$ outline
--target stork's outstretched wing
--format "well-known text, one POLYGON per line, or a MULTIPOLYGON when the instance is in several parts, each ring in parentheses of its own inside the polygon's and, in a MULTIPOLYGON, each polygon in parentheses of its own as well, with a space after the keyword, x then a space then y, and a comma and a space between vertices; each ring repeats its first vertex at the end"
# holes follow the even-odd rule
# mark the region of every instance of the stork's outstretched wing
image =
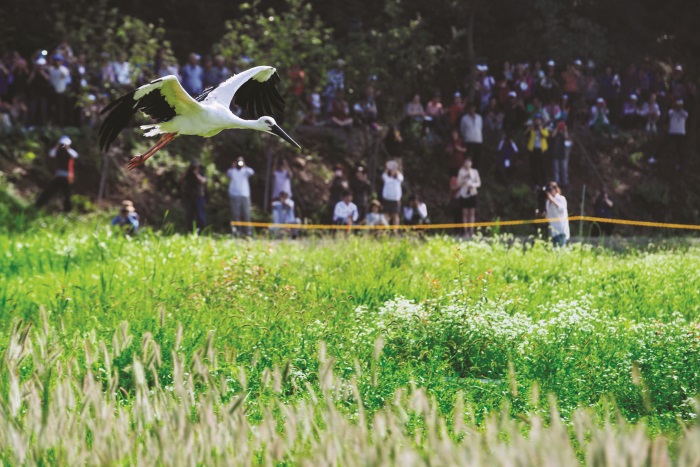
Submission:
POLYGON ((207 89, 195 99, 206 102, 217 102, 228 107, 232 101, 254 117, 280 115, 284 110, 284 101, 275 85, 281 81, 274 67, 268 66, 258 66, 233 76, 217 86, 207 89))
POLYGON ((99 142, 102 150, 107 150, 122 129, 126 127, 134 114, 139 110, 160 123, 171 119, 178 115, 195 113, 201 110, 200 104, 187 94, 174 75, 170 75, 157 79, 117 99, 104 108, 101 113, 108 113, 99 130, 99 142))

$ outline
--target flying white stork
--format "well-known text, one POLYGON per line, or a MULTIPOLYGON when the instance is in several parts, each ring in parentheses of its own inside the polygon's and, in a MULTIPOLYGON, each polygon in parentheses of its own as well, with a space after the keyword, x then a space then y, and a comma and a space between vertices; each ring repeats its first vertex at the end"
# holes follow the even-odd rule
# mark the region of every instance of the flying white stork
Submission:
POLYGON ((218 85, 207 89, 194 98, 185 91, 175 76, 169 75, 142 86, 112 102, 100 112, 108 114, 102 123, 99 132, 99 142, 102 150, 106 150, 139 109, 158 123, 141 126, 146 138, 162 134, 160 140, 144 154, 132 158, 128 165, 129 171, 138 166, 180 135, 196 135, 204 137, 212 137, 226 129, 250 129, 275 134, 296 147, 301 147, 278 126, 271 116, 275 110, 282 113, 285 103, 275 86, 280 80, 275 68, 268 66, 258 66, 235 75, 218 85), (257 120, 245 120, 232 113, 229 106, 233 100, 257 120))

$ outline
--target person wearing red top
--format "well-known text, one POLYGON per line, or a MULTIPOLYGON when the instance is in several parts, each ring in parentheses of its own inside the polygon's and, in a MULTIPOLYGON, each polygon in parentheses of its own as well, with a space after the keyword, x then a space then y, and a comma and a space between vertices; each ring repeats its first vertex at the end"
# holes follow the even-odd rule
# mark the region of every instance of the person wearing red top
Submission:
POLYGON ((349 129, 353 123, 353 119, 350 115, 349 111, 349 107, 346 100, 345 100, 343 91, 338 91, 335 98, 331 104, 331 113, 330 111, 331 121, 337 126, 349 129))
POLYGON ((462 93, 456 92, 453 97, 453 102, 449 108, 449 112, 450 124, 452 128, 456 128, 459 122, 464 111, 464 105, 461 94, 462 93))
POLYGON ((448 156, 447 161, 448 169, 451 171, 459 169, 462 165, 467 151, 466 147, 463 142, 458 130, 453 129, 451 133, 451 138, 446 147, 446 152, 448 156))
POLYGON ((290 69, 288 73, 289 90, 291 94, 299 97, 303 94, 304 88, 305 72, 303 71, 298 63, 295 63, 290 69))

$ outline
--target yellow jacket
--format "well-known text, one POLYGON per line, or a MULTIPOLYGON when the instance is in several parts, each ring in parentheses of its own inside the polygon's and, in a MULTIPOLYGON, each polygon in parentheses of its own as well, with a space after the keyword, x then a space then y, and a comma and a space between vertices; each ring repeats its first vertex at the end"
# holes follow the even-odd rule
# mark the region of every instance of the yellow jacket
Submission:
MULTIPOLYGON (((542 127, 540 130, 542 140, 541 143, 541 148, 543 153, 547 151, 548 148, 547 139, 549 136, 549 130, 542 127)), ((533 151, 535 143, 536 132, 533 127, 527 130, 529 137, 527 147, 528 151, 533 151)))

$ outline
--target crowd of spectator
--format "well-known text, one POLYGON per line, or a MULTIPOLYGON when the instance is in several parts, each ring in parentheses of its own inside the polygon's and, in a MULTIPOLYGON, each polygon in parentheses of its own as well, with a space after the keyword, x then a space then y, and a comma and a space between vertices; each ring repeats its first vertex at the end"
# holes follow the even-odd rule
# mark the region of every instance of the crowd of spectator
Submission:
MULTIPOLYGON (((651 164, 663 161, 681 171, 685 163, 685 139, 688 101, 696 98, 696 86, 685 78, 682 65, 676 64, 670 70, 651 62, 628 65, 624 70, 608 65, 599 68, 592 60, 574 60, 561 66, 553 61, 513 64, 505 62, 496 67, 476 65, 475 75, 451 91, 451 103, 444 102, 440 92, 433 92, 424 106, 420 92, 413 95, 406 104, 402 121, 392 125, 381 121, 381 91, 375 76, 370 76, 348 102, 344 60, 338 59, 323 78, 309 77, 298 63, 286 71, 287 94, 296 99, 305 124, 330 126, 347 129, 360 126, 374 130, 386 128, 385 149, 390 158, 381 176, 382 187, 378 192, 379 205, 372 198, 373 176, 360 164, 349 181, 342 166, 337 167, 331 184, 325 222, 350 224, 364 222, 393 225, 429 222, 426 205, 420 201, 419 190, 413 190, 407 198, 402 189, 404 177, 400 169, 402 132, 418 127, 428 144, 444 146, 445 165, 450 174, 450 196, 455 222, 475 221, 484 158, 489 155, 499 184, 510 185, 514 179, 515 160, 527 155, 532 188, 549 193, 550 181, 564 191, 570 184, 569 163, 575 131, 613 138, 621 131, 636 130, 659 135, 647 161, 651 164)), ((88 63, 85 53, 76 53, 64 42, 50 52, 41 50, 26 58, 14 51, 0 55, 0 127, 56 125, 60 127, 95 123, 98 111, 113 89, 126 91, 153 78, 176 74, 187 92, 194 96, 226 79, 247 61, 234 62, 222 56, 204 56, 192 52, 182 66, 170 58, 162 48, 148 66, 133 66, 125 52, 113 57, 103 55, 99 64, 88 63)), ((231 183, 229 193, 233 218, 250 219, 250 191, 245 182, 254 172, 239 158, 228 172, 231 183)), ((295 220, 290 169, 282 161, 274 172, 272 208, 277 220, 295 220)), ((203 203, 206 178, 194 164, 182 180, 194 201, 186 207, 187 219, 201 229, 205 224, 203 203)), ((465 229, 464 236, 473 236, 473 229, 465 229)))
POLYGON ((0 53, 0 130, 9 128, 15 125, 26 127, 52 125, 60 127, 87 125, 95 124, 101 107, 117 94, 130 90, 153 79, 169 75, 176 75, 187 92, 194 96, 202 92, 206 88, 217 84, 231 76, 232 71, 238 71, 238 64, 244 64, 245 59, 238 62, 228 61, 221 55, 202 57, 194 52, 190 54, 186 62, 181 66, 169 57, 165 48, 160 50, 148 65, 133 65, 125 51, 112 56, 105 53, 96 61, 88 61, 86 53, 75 53, 70 45, 64 42, 51 51, 39 50, 25 58, 18 51, 0 53))

